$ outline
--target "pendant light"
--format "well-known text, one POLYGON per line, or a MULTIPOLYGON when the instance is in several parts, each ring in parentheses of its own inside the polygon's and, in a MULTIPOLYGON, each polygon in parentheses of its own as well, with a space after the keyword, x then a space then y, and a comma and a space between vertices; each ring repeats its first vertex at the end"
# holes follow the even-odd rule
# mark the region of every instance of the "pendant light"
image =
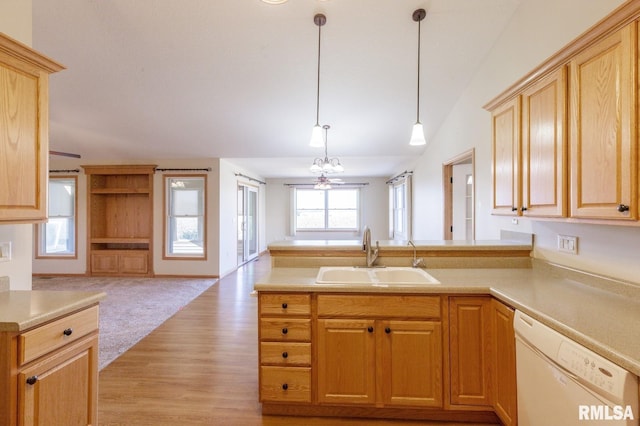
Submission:
POLYGON ((325 131, 324 145, 325 151, 325 158, 316 158, 311 165, 310 170, 313 173, 321 173, 323 177, 324 174, 335 173, 339 173, 345 171, 340 161, 337 157, 329 159, 327 150, 328 134, 329 125, 325 125, 322 127, 325 131))
POLYGON ((321 28, 326 22, 326 16, 322 14, 316 14, 314 17, 314 22, 318 27, 318 52, 317 69, 316 114, 316 123, 313 128, 310 143, 309 145, 313 147, 324 147, 324 142, 322 132, 322 128, 319 123, 319 106, 320 84, 320 62, 321 32, 321 28))
POLYGON ((420 47, 421 21, 426 17, 426 11, 423 9, 418 9, 414 11, 412 16, 414 21, 418 23, 418 50, 417 59, 418 57, 417 66, 417 100, 416 123, 414 124, 410 141, 410 145, 417 146, 426 145, 423 126, 420 121, 419 117, 420 99, 420 47))

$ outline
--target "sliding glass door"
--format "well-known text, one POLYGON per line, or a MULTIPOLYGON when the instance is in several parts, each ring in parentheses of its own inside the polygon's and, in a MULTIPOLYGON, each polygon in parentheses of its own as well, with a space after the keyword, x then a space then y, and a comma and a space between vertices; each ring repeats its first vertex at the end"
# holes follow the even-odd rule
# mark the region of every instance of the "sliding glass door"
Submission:
POLYGON ((242 184, 238 184, 238 208, 238 246, 237 248, 239 265, 255 258, 258 254, 258 214, 257 210, 258 200, 258 188, 242 184))

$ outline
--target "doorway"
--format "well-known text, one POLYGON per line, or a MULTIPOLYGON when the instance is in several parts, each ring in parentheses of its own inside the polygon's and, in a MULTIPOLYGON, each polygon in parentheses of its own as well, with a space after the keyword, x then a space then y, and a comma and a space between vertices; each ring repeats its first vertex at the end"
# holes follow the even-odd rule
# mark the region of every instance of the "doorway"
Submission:
POLYGON ((444 222, 443 236, 445 240, 475 240, 475 234, 475 150, 471 149, 462 153, 443 164, 444 222))
POLYGON ((258 188, 248 185, 242 184, 238 184, 237 204, 238 226, 237 251, 237 264, 241 265, 257 257, 258 253, 258 213, 257 209, 258 201, 258 188))

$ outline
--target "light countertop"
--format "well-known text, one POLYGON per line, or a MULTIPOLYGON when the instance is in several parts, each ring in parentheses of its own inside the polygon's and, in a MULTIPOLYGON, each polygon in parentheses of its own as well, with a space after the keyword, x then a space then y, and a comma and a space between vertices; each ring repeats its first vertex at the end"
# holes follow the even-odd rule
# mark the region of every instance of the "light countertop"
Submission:
POLYGON ((100 292, 54 291, 36 291, 15 290, 0 292, 0 331, 20 332, 59 317, 95 304, 104 298, 107 294, 100 292))
POLYGON ((444 294, 489 294, 509 305, 524 312, 615 363, 640 376, 640 286, 616 282, 594 285, 593 279, 585 275, 583 280, 579 274, 561 274, 555 268, 539 267, 541 268, 493 269, 426 269, 440 284, 429 284, 385 287, 373 287, 369 285, 332 285, 314 283, 319 268, 273 268, 269 274, 256 280, 255 291, 358 292, 444 294))
MULTIPOLYGON (((476 240, 472 241, 450 240, 417 240, 413 242, 417 250, 468 250, 472 251, 501 249, 502 250, 532 250, 532 244, 528 242, 515 240, 476 240)), ((269 250, 316 250, 320 249, 327 250, 343 250, 347 249, 362 250, 362 241, 358 240, 285 240, 281 241, 273 242, 268 245, 269 250)), ((408 251, 414 250, 406 241, 386 240, 379 242, 380 248, 406 249, 408 251)))

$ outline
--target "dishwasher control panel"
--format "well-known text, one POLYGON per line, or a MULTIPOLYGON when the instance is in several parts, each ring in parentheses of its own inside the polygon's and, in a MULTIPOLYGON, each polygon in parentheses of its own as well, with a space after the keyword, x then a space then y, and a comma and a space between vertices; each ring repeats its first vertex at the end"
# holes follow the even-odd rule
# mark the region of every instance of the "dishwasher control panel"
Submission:
POLYGON ((604 391, 612 396, 620 392, 620 368, 616 365, 585 348, 579 347, 571 342, 565 340, 561 342, 556 361, 571 373, 577 376, 580 380, 598 388, 600 391, 604 391))

